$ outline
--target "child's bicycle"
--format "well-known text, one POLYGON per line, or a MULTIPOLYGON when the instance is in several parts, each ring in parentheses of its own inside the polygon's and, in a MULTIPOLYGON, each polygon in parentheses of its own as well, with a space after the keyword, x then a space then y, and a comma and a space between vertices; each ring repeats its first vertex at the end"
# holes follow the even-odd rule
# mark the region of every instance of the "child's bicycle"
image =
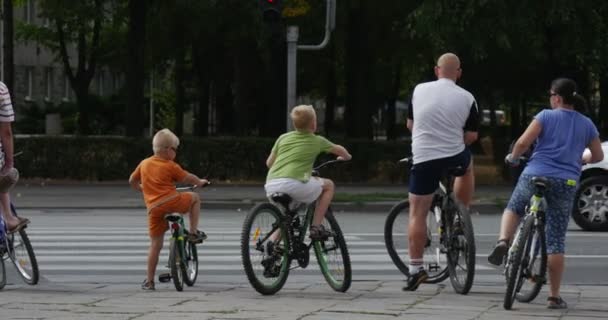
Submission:
POLYGON ((505 294, 503 306, 506 310, 510 310, 515 299, 520 302, 529 302, 536 298, 546 280, 547 258, 547 251, 545 239, 545 209, 547 205, 544 197, 544 193, 548 185, 548 181, 542 177, 535 177, 531 180, 535 187, 535 193, 531 198, 529 204, 526 209, 526 214, 522 220, 507 254, 504 273, 505 274, 507 287, 505 294))
MULTIPOLYGON (((425 266, 429 276, 425 283, 439 283, 450 277, 451 283, 456 293, 467 294, 472 286, 475 272, 476 250, 473 226, 469 211, 453 197, 453 187, 454 177, 463 173, 464 167, 455 168, 447 168, 439 187, 434 196, 430 211, 427 216, 427 240, 424 250, 424 256, 425 266)), ((409 277, 409 269, 405 259, 408 246, 407 231, 409 220, 409 200, 403 200, 395 205, 390 211, 386 219, 384 233, 386 248, 393 262, 404 275, 409 277)), ((412 166, 412 158, 405 158, 398 161, 412 166)))
MULTIPOLYGON (((256 291, 264 295, 270 295, 279 291, 286 281, 294 259, 297 263, 297 267, 306 268, 310 260, 310 249, 313 248, 322 273, 330 287, 339 292, 346 292, 350 287, 352 275, 349 253, 343 234, 337 221, 329 207, 325 215, 323 225, 330 235, 327 239, 313 241, 306 243, 306 235, 313 218, 315 207, 314 201, 309 206, 293 203, 291 198, 287 194, 277 193, 271 196, 272 203, 262 203, 255 206, 247 216, 244 222, 241 238, 241 246, 242 262, 249 281, 256 291)), ((332 160, 321 164, 313 169, 312 176, 318 176, 318 169, 340 160, 332 160)))
MULTIPOLYGON (((32 246, 25 230, 26 226, 22 227, 18 232, 9 233, 3 221, 0 217, 0 290, 6 285, 6 280, 5 260, 10 259, 18 272, 25 282, 30 285, 34 285, 38 283, 39 277, 39 271, 37 261, 32 246)), ((14 216, 17 216, 15 208, 11 203, 11 210, 14 216)))
MULTIPOLYGON (((196 244, 187 240, 188 232, 184 224, 183 214, 173 213, 165 216, 171 230, 170 247, 168 265, 170 272, 158 275, 159 282, 168 282, 172 280, 177 291, 183 291, 184 283, 188 286, 193 286, 196 281, 198 274, 198 257, 196 244)), ((189 187, 176 188, 179 192, 192 191, 197 187, 191 186, 189 187)))

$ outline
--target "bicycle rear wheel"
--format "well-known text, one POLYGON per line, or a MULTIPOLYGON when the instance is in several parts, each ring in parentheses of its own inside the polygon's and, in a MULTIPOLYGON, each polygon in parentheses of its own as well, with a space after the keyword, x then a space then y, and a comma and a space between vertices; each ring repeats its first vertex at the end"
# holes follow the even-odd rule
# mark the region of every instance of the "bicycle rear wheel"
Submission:
MULTIPOLYGON (((407 261, 408 249, 409 201, 405 200, 395 205, 390 211, 385 223, 384 235, 386 248, 395 266, 407 277, 409 276, 409 270, 407 261)), ((438 283, 444 281, 448 276, 447 261, 441 241, 441 231, 436 219, 432 210, 427 214, 427 242, 424 249, 423 258, 425 263, 425 267, 429 276, 425 283, 438 283)))
POLYGON ((336 219, 333 215, 331 208, 328 208, 323 222, 324 228, 332 234, 326 241, 314 241, 313 245, 317 260, 319 264, 321 271, 330 287, 336 291, 341 292, 346 292, 350 287, 352 279, 352 272, 349 253, 342 231, 336 219))
POLYGON ((38 283, 39 279, 39 270, 37 260, 30 241, 25 229, 21 229, 17 232, 13 233, 7 235, 9 248, 8 249, 8 254, 18 272, 25 282, 30 285, 34 285, 38 283))
POLYGON ((475 273, 476 253, 473 225, 471 220, 470 211, 457 201, 453 200, 454 208, 454 213, 451 217, 452 221, 446 221, 446 226, 448 238, 447 251, 449 275, 452 285, 455 291, 460 294, 467 294, 471 289, 473 282, 475 273))
POLYGON ((183 260, 184 266, 183 270, 184 274, 183 276, 184 282, 188 286, 193 286, 196 281, 198 274, 198 261, 197 248, 195 244, 188 241, 185 246, 185 256, 183 260))
POLYGON ((186 274, 181 255, 180 247, 181 247, 184 240, 172 239, 170 245, 169 262, 171 277, 173 281, 175 287, 177 291, 183 291, 184 277, 186 274))
POLYGON ((256 291, 264 295, 270 295, 274 294, 280 290, 286 282, 289 272, 290 261, 289 256, 289 249, 290 245, 287 235, 287 231, 283 228, 282 215, 277 207, 269 203, 262 203, 254 207, 250 212, 245 219, 241 235, 241 249, 242 261, 245 272, 250 283, 256 291))
POLYGON ((532 236, 527 240, 524 261, 523 279, 515 297, 517 301, 525 303, 530 302, 536 298, 546 280, 547 256, 545 237, 543 227, 534 226, 532 236))
POLYGON ((524 258, 528 253, 525 251, 531 249, 527 246, 533 227, 533 218, 530 216, 526 216, 516 236, 516 242, 510 247, 507 263, 507 267, 505 271, 507 286, 503 303, 503 309, 510 310, 524 278, 522 275, 526 267, 525 265, 524 258))

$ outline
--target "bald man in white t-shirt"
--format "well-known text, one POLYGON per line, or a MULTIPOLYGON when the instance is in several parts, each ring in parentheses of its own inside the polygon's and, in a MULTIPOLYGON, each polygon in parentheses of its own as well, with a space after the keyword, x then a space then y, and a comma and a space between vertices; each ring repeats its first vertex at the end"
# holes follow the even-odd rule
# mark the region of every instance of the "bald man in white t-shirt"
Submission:
POLYGON ((455 54, 445 53, 438 60, 434 70, 438 80, 417 85, 413 92, 407 124, 412 133, 412 143, 413 165, 410 172, 409 187, 410 217, 408 229, 410 263, 409 267, 410 277, 404 290, 413 291, 429 276, 424 269, 423 252, 427 240, 426 219, 432 203, 433 197, 445 168, 454 167, 467 168, 465 175, 455 178, 454 191, 457 198, 467 207, 471 204, 474 185, 471 154, 467 146, 478 139, 479 112, 473 95, 456 84, 461 75, 460 60, 455 54))

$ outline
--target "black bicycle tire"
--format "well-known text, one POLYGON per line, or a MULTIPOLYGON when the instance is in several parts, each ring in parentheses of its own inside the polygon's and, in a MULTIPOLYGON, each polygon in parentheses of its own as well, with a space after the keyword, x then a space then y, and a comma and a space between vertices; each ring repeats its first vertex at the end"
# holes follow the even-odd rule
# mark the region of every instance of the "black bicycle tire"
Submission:
POLYGON ((508 262, 510 267, 506 270, 507 280, 507 285, 503 303, 504 310, 510 310, 515 299, 516 293, 516 287, 519 280, 520 282, 521 266, 522 258, 524 254, 526 243, 528 240, 533 224, 533 219, 528 215, 524 220, 521 229, 519 237, 516 244, 516 248, 510 248, 514 251, 512 257, 508 258, 513 260, 508 262))
POLYGON ((183 265, 181 261, 181 257, 179 255, 180 250, 179 246, 179 242, 184 240, 173 239, 171 243, 169 257, 169 262, 171 277, 175 287, 177 291, 183 291, 184 280, 183 265))
MULTIPOLYGON (((519 302, 528 303, 535 299, 540 292, 542 288, 546 276, 547 268, 547 253, 544 230, 534 227, 534 232, 539 234, 538 242, 540 245, 540 271, 537 276, 540 281, 536 281, 532 287, 532 289, 525 293, 521 293, 521 285, 516 291, 515 299, 519 302)), ((524 254, 528 255, 529 253, 531 242, 534 237, 533 234, 529 238, 524 254)))
POLYGON ((6 274, 6 270, 4 260, 4 254, 0 254, 0 290, 4 288, 7 282, 6 274))
MULTIPOLYGON (((448 245, 448 266, 450 281, 454 289, 457 293, 465 295, 469 293, 474 281, 476 261, 476 248, 472 221, 469 209, 465 208, 462 204, 455 200, 453 201, 460 216, 460 220, 462 224, 465 241, 467 242, 467 268, 466 279, 463 284, 459 282, 456 276, 456 266, 449 251, 452 245, 448 245)), ((446 227, 454 229, 450 222, 446 222, 446 227)), ((452 234, 451 230, 448 234, 452 234)))
POLYGON ((344 269, 344 276, 340 284, 335 283, 333 277, 328 269, 324 268, 322 260, 322 255, 320 242, 316 241, 313 243, 314 251, 322 273, 329 286, 334 290, 340 292, 345 292, 350 288, 352 281, 352 270, 350 258, 346 242, 344 238, 343 233, 330 207, 328 208, 325 217, 330 225, 332 233, 334 234, 334 242, 339 246, 341 254, 342 262, 344 269))
MULTIPOLYGON (((393 226, 397 217, 407 208, 409 207, 409 200, 403 200, 395 205, 391 208, 385 222, 384 233, 385 246, 390 257, 394 264, 402 274, 409 278, 409 268, 405 261, 401 259, 394 246, 393 235, 393 226)), ((450 275, 446 266, 441 272, 431 275, 430 273, 429 276, 424 282, 430 284, 439 283, 445 280, 450 275)))
POLYGON ((188 265, 184 263, 183 266, 183 275, 184 283, 189 287, 194 285, 198 276, 198 267, 199 265, 198 260, 197 249, 196 244, 193 243, 188 241, 185 248, 186 252, 186 255, 192 256, 192 262, 196 264, 196 268, 194 268, 194 274, 191 280, 190 276, 189 278, 188 270, 188 266, 191 262, 188 263, 188 265))
MULTIPOLYGON (((243 267, 249 282, 256 291, 263 295, 272 295, 279 291, 284 286, 289 274, 289 258, 284 256, 287 260, 287 267, 282 269, 277 280, 271 286, 267 286, 257 279, 252 264, 249 250, 250 230, 257 215, 264 210, 266 210, 276 217, 277 221, 282 221, 283 217, 278 208, 270 203, 260 203, 250 210, 244 221, 241 236, 241 254, 243 267)), ((290 243, 285 231, 281 225, 282 240, 285 244, 285 255, 288 255, 290 243)))
POLYGON ((23 228, 18 231, 18 233, 25 246, 31 264, 32 270, 31 278, 29 279, 21 272, 21 268, 17 266, 18 262, 11 256, 11 260, 15 266, 19 274, 25 282, 29 285, 36 285, 39 280, 39 269, 36 257, 33 248, 25 230, 23 228))

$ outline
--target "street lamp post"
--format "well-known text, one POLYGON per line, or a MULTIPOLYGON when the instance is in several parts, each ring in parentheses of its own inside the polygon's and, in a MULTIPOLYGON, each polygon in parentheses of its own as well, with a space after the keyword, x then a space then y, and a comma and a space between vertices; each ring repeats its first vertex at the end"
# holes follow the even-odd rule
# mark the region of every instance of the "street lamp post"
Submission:
POLYGON ((287 45, 287 123, 287 131, 293 130, 289 115, 291 110, 295 105, 296 101, 297 77, 297 50, 320 50, 326 47, 330 40, 331 31, 333 31, 335 27, 336 0, 326 0, 326 14, 325 33, 324 38, 320 44, 316 45, 298 45, 299 30, 297 26, 289 26, 287 29, 286 39, 287 45))

